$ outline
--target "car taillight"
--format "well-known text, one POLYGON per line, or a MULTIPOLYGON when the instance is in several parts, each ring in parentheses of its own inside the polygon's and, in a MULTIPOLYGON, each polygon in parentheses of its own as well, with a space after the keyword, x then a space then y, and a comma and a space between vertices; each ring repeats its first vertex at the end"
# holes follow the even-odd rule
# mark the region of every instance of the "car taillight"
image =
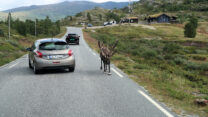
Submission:
POLYGON ((72 50, 69 50, 68 55, 71 56, 72 56, 73 53, 72 50))
POLYGON ((43 56, 43 54, 41 52, 37 51, 36 54, 37 57, 42 58, 43 56))

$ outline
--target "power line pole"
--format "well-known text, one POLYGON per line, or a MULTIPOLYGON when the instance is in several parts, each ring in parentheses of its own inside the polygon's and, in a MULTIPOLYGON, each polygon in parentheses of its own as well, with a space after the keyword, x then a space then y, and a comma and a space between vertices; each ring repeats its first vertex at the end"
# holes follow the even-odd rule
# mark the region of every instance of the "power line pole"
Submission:
POLYGON ((129 22, 130 24, 130 20, 131 10, 131 0, 129 0, 129 22))
POLYGON ((11 20, 10 22, 11 18, 11 13, 9 11, 8 18, 8 36, 10 41, 10 26, 11 20))
POLYGON ((35 38, 37 35, 37 22, 35 18, 35 38))

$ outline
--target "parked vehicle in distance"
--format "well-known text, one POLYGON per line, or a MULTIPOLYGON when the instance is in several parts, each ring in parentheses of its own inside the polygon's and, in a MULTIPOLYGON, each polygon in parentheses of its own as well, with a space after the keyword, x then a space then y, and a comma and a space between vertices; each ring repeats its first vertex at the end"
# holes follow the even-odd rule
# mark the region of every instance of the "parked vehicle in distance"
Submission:
POLYGON ((104 22, 103 26, 112 25, 110 22, 104 22))
POLYGON ((69 46, 64 40, 58 39, 42 39, 35 41, 31 48, 27 48, 27 49, 29 52, 28 59, 29 57, 29 68, 33 68, 33 70, 35 74, 39 73, 40 70, 47 69, 67 69, 71 72, 74 72, 75 68, 75 58, 73 54, 73 52, 69 47, 69 46))
POLYGON ((66 41, 68 44, 73 43, 77 44, 78 46, 79 44, 79 40, 80 36, 78 36, 78 35, 73 33, 69 33, 66 37, 66 41))
POLYGON ((103 25, 105 26, 109 25, 113 25, 117 23, 116 21, 111 21, 107 22, 104 22, 103 25))
POLYGON ((92 24, 88 24, 88 27, 93 27, 93 25, 92 24))

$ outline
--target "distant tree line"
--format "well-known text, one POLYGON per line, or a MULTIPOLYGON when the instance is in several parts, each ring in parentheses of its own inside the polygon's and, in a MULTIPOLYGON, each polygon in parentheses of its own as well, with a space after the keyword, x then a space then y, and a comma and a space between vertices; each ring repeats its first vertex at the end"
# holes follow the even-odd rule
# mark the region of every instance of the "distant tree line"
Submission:
MULTIPOLYGON (((28 35, 26 34, 35 35, 35 22, 36 22, 36 33, 37 37, 39 35, 56 36, 55 35, 60 33, 60 22, 59 20, 55 22, 52 22, 50 18, 48 16, 44 19, 38 20, 37 18, 36 21, 34 21, 29 19, 28 19, 24 21, 18 20, 20 19, 15 19, 15 20, 10 16, 11 17, 10 20, 11 29, 14 29, 15 30, 20 34, 24 36, 28 35)), ((7 25, 8 25, 8 18, 4 23, 7 25)), ((1 30, 0 32, 1 34, 1 30)))

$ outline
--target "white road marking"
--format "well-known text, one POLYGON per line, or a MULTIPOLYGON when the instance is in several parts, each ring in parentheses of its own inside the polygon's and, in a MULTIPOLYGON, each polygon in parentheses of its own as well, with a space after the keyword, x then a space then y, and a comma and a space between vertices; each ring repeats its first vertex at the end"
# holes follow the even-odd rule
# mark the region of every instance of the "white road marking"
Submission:
POLYGON ((114 71, 119 77, 123 78, 123 75, 122 75, 113 68, 111 68, 113 72, 114 71))
POLYGON ((166 110, 158 104, 152 99, 150 97, 140 90, 137 91, 147 99, 160 110, 168 117, 175 117, 172 115, 166 110))
POLYGON ((16 63, 8 67, 10 69, 17 65, 19 62, 16 63))

